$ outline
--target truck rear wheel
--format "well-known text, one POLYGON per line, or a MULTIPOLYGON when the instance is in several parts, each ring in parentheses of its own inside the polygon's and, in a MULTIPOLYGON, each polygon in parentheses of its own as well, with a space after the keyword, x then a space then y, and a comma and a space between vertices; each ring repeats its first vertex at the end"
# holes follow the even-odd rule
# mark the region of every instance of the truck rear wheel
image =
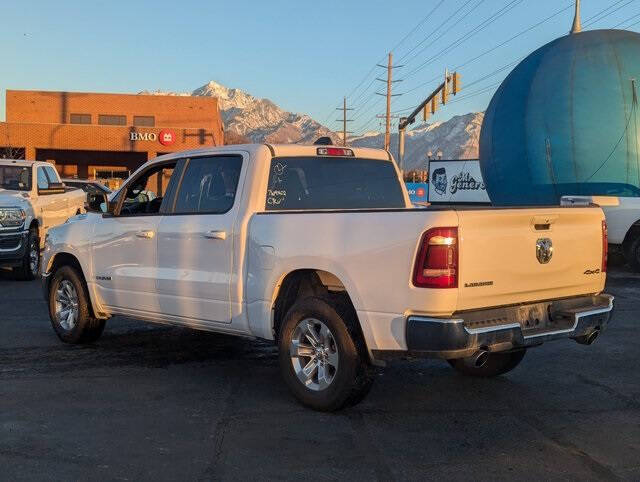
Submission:
POLYGON ((105 321, 94 318, 91 313, 87 291, 81 275, 72 266, 62 266, 54 274, 49 286, 48 301, 50 318, 53 329, 63 342, 75 344, 80 343, 89 343, 99 339, 104 329, 105 321))
POLYGON ((364 398, 372 385, 373 379, 370 367, 363 352, 363 343, 354 327, 355 320, 349 314, 350 310, 340 305, 333 305, 321 298, 310 297, 296 302, 287 313, 279 331, 279 361, 281 374, 295 397, 304 405, 319 411, 334 411, 357 403, 364 398))
POLYGON ((489 353, 482 365, 478 366, 465 358, 447 360, 454 369, 465 375, 480 377, 492 377, 504 374, 514 369, 522 360, 526 353, 526 349, 516 350, 518 351, 489 353))
POLYGON ((40 247, 39 243, 38 232, 36 228, 32 227, 29 231, 27 239, 27 243, 23 257, 19 266, 13 268, 13 273, 18 280, 29 281, 34 279, 39 275, 40 261, 40 247))

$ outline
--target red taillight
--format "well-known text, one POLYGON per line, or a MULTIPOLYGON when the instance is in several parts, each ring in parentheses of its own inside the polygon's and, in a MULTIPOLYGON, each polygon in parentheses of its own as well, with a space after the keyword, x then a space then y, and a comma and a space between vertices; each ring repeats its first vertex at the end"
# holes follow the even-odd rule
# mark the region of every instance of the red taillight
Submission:
POLYGON ((317 155, 338 156, 354 156, 352 149, 333 147, 322 147, 317 149, 317 155))
POLYGON ((453 227, 429 229, 423 236, 414 268, 413 283, 416 287, 433 288, 456 288, 458 276, 458 229, 453 227))
POLYGON ((602 220, 602 266, 601 271, 606 274, 607 269, 608 247, 608 238, 607 225, 606 220, 602 220))

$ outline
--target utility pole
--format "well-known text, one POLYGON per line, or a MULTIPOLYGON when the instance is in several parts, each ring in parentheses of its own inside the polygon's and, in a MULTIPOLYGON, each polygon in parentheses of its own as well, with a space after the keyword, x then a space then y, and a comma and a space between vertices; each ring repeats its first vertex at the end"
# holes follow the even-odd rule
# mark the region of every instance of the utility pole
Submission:
MULTIPOLYGON (((388 55, 388 64, 385 66, 377 63, 379 67, 387 69, 387 77, 386 81, 379 78, 375 79, 382 82, 386 82, 387 86, 386 92, 386 125, 384 143, 384 149, 389 151, 390 145, 391 112, 391 97, 397 96, 402 94, 392 94, 392 83, 402 81, 400 80, 393 81, 392 76, 392 72, 394 68, 402 67, 401 65, 397 66, 393 66, 392 59, 393 59, 391 51, 388 55)), ((377 95, 385 95, 385 94, 376 92, 377 95)))
POLYGON ((387 85, 386 108, 386 124, 384 146, 385 150, 389 150, 390 144, 390 127, 391 121, 390 117, 391 113, 391 106, 392 84, 392 54, 391 51, 388 55, 387 78, 387 85))
POLYGON ((343 119, 341 120, 338 119, 337 122, 343 122, 343 137, 342 142, 343 146, 347 146, 347 135, 353 132, 347 130, 347 122, 351 122, 353 121, 347 118, 347 111, 351 111, 355 109, 351 108, 347 108, 346 97, 343 97, 343 107, 335 110, 343 110, 343 119))

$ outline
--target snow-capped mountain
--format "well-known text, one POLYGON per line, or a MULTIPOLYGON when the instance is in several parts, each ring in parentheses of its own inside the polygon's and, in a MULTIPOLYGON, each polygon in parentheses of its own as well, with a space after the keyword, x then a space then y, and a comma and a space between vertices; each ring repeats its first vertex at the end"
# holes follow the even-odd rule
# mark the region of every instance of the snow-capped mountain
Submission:
POLYGON ((239 89, 229 88, 211 80, 206 84, 196 89, 191 93, 178 93, 157 91, 151 92, 143 92, 144 94, 209 96, 218 98, 219 105, 226 132, 230 131, 247 137, 254 142, 287 143, 312 143, 320 136, 330 136, 337 142, 338 136, 306 114, 293 113, 285 111, 268 99, 259 99, 239 89))
MULTIPOLYGON (((456 116, 445 122, 438 122, 431 124, 424 124, 408 131, 405 137, 405 147, 404 170, 426 169, 427 152, 431 151, 435 155, 440 149, 443 154, 443 159, 478 159, 478 144, 484 112, 456 116)), ((363 136, 349 139, 349 145, 361 147, 382 147, 384 140, 384 134, 368 133, 363 136)), ((397 156, 398 137, 397 133, 393 133, 391 137, 391 152, 397 156)))
MULTIPOLYGON (((213 80, 191 92, 178 93, 158 91, 141 93, 159 95, 211 96, 217 98, 226 132, 233 132, 256 142, 312 144, 319 137, 330 136, 336 144, 340 142, 341 135, 320 124, 308 115, 289 112, 285 111, 268 99, 259 99, 240 89, 226 87, 213 80)), ((466 115, 454 117, 448 121, 421 125, 407 132, 405 140, 405 163, 403 167, 407 170, 426 167, 426 155, 429 150, 435 154, 441 150, 445 159, 478 158, 478 141, 484 113, 471 113, 466 115)), ((361 136, 348 139, 350 145, 361 147, 383 147, 384 134, 372 131, 361 136)), ((391 151, 396 156, 398 136, 396 132, 391 135, 391 151)))

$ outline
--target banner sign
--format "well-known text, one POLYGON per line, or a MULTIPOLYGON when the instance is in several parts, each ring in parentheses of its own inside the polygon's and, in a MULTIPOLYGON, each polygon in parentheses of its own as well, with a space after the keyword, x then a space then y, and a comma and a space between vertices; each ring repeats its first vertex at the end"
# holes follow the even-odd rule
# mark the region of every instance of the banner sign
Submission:
POLYGON ((449 204, 462 203, 478 203, 489 204, 490 202, 482 176, 478 160, 434 160, 429 162, 429 195, 428 199, 430 203, 445 203, 449 204))
POLYGON ((415 183, 407 182, 406 185, 411 202, 416 203, 426 203, 428 196, 428 183, 415 183))

